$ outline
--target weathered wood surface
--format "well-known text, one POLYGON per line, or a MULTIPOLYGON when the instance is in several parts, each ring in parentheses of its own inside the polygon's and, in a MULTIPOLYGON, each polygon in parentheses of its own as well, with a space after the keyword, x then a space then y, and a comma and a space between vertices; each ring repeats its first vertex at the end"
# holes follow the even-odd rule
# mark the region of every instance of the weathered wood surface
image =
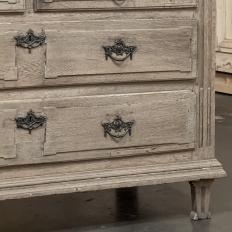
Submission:
MULTIPOLYGON (((191 72, 192 66, 191 41, 193 28, 189 27, 173 28, 163 29, 165 28, 149 29, 145 26, 141 26, 142 30, 136 29, 137 30, 129 29, 120 31, 118 25, 116 31, 101 30, 97 31, 61 31, 46 31, 47 36, 46 65, 45 78, 55 78, 60 76, 91 75, 97 74, 149 72, 162 71, 170 71, 191 72), (123 40, 127 46, 136 46, 132 60, 128 59, 121 63, 112 61, 111 58, 105 59, 105 53, 102 46, 112 46, 119 37, 123 40)), ((128 21, 123 23, 129 24, 128 21)), ((157 24, 154 22, 154 26, 157 24)))
POLYGON ((79 167, 72 163, 61 165, 53 165, 53 169, 47 166, 35 168, 27 167, 17 168, 17 172, 14 168, 8 172, 6 171, 0 185, 0 200, 4 199, 21 198, 61 193, 80 192, 94 190, 99 190, 112 188, 137 186, 170 183, 182 181, 196 181, 202 178, 209 179, 225 177, 226 175, 222 168, 220 163, 217 160, 214 159, 210 160, 186 162, 172 164, 154 165, 152 166, 146 165, 138 167, 114 168, 113 167, 103 170, 84 172, 77 171, 73 173, 70 167, 78 168, 79 167))
POLYGON ((14 117, 17 111, 18 110, 0 110, 0 155, 0 159, 11 159, 16 158, 16 152, 15 135, 14 137, 15 130, 15 126, 14 117))
POLYGON ((209 211, 210 197, 210 188, 214 180, 212 179, 207 179, 209 180, 204 179, 203 180, 195 181, 190 182, 192 199, 192 211, 190 215, 190 218, 193 220, 206 219, 210 219, 211 217, 211 215, 209 211))
POLYGON ((61 0, 63 1, 57 0, 35 0, 35 11, 57 11, 90 10, 112 10, 135 9, 141 9, 146 8, 144 9, 167 8, 186 8, 197 7, 197 0, 142 0, 144 1, 138 0, 100 0, 102 1, 95 0, 76 0, 72 1, 68 0, 61 0))
MULTIPOLYGON (((0 164, 1 168, 0 191, 0 199, 7 199, 73 192, 157 184, 225 177, 226 175, 220 163, 214 159, 214 120, 214 90, 213 85, 215 66, 214 58, 215 52, 215 0, 147 0, 143 1, 133 0, 124 1, 120 7, 111 1, 52 1, 48 2, 27 0, 25 14, 0 14, 0 38, 1 42, 0 67, 0 88, 4 88, 0 93, 0 135, 5 138, 0 141, 0 164), (113 119, 118 112, 126 122, 131 116, 135 121, 131 134, 120 140, 113 140, 109 135, 105 138, 101 123, 104 118, 113 119), (132 59, 120 64, 114 64, 110 59, 106 61, 102 45, 112 45, 119 36, 126 44, 138 46, 132 59), (44 46, 34 49, 30 55, 27 50, 15 46, 14 36, 25 33, 30 27, 38 34, 43 28, 47 36, 44 46), (13 118, 25 115, 31 107, 37 115, 44 115, 48 117, 47 122, 29 135, 28 131, 17 129, 13 118), (36 9, 44 12, 34 13, 33 2, 36 9)), ((204 202, 203 207, 206 214, 209 200, 204 202)), ((195 194, 198 202, 200 195, 195 194)), ((208 200, 209 191, 205 195, 208 200)))
POLYGON ((12 126, 11 134, 17 147, 16 153, 19 160, 5 162, 11 164, 18 162, 30 163, 45 162, 51 162, 50 158, 45 157, 58 154, 57 158, 52 158, 53 161, 78 160, 82 159, 107 158, 111 156, 117 157, 124 156, 126 151, 127 156, 142 154, 145 151, 152 154, 152 148, 145 147, 153 145, 156 150, 158 148, 154 145, 165 145, 162 152, 174 150, 190 149, 195 141, 195 129, 196 125, 195 118, 195 94, 189 91, 157 92, 123 94, 70 97, 73 94, 67 90, 61 95, 57 92, 53 90, 51 96, 41 100, 41 94, 38 99, 31 95, 27 99, 7 100, 0 102, 0 106, 2 110, 15 110, 15 115, 11 118, 6 117, 5 119, 11 120, 12 126), (123 138, 119 139, 113 139, 108 135, 105 139, 103 128, 101 124, 102 120, 112 121, 117 114, 120 115, 124 121, 129 121, 132 117, 135 123, 132 127, 132 136, 127 135, 123 138), (46 124, 42 127, 35 130, 29 136, 28 131, 16 129, 16 123, 12 120, 19 116, 25 116, 29 109, 33 109, 37 115, 45 115, 47 118, 46 124), (135 145, 139 149, 128 150, 116 152, 108 149, 125 148, 134 147, 135 145))
POLYGON ((5 81, 17 81, 18 76, 17 73, 16 56, 15 49, 15 42, 14 38, 16 31, 8 31, 0 30, 0 77, 0 86, 1 84, 1 80, 5 81))
POLYGON ((2 79, 2 87, 6 88, 51 85, 64 85, 88 83, 103 83, 155 80, 172 80, 195 79, 197 75, 196 63, 197 57, 197 21, 193 20, 184 21, 182 20, 142 20, 134 21, 129 20, 127 21, 113 21, 109 23, 108 21, 92 21, 88 23, 83 21, 69 22, 63 22, 61 31, 60 24, 54 23, 34 23, 33 29, 37 35, 44 28, 47 37, 44 45, 32 50, 31 54, 28 54, 28 50, 20 47, 15 47, 15 41, 13 37, 19 34, 25 34, 29 28, 27 24, 10 25, 4 23, 0 25, 0 31, 8 35, 1 47, 3 51, 1 57, 0 79, 2 79), (133 60, 128 59, 121 63, 114 62, 109 58, 106 62, 103 45, 113 45, 117 38, 122 38, 127 45, 134 45, 137 47, 133 56, 133 60), (147 73, 145 76, 139 73, 147 73), (98 31, 94 30, 98 27, 98 31))
POLYGON ((44 155, 53 155, 57 153, 61 153, 75 151, 90 150, 123 147, 140 146, 158 144, 184 144, 195 142, 195 98, 194 94, 176 92, 176 93, 152 94, 148 93, 117 96, 118 95, 108 96, 100 96, 94 97, 67 99, 62 99, 47 104, 43 111, 48 119, 46 125, 46 141, 44 145, 44 155), (124 121, 135 120, 132 130, 132 136, 128 135, 120 139, 113 139, 109 136, 103 138, 103 129, 100 123, 104 120, 110 122, 115 118, 116 114, 120 115, 124 121))
POLYGON ((25 9, 25 0, 0 0, 0 13, 3 12, 23 12, 25 9))

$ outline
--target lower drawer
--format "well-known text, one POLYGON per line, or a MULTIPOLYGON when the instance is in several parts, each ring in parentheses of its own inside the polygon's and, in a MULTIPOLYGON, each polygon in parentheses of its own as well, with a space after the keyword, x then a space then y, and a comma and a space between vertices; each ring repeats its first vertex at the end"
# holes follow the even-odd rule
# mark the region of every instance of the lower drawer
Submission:
POLYGON ((0 102, 0 134, 2 139, 0 141, 0 165, 8 165, 65 161, 70 160, 80 160, 106 158, 124 156, 134 156, 145 152, 144 147, 150 148, 150 153, 154 153, 157 147, 163 147, 161 151, 167 151, 176 146, 180 150, 187 145, 195 143, 196 113, 196 97, 194 93, 189 91, 152 92, 140 93, 121 94, 86 96, 74 96, 70 93, 61 94, 55 90, 50 95, 19 100, 20 99, 0 102), (34 118, 34 114, 37 117, 41 116, 46 118, 43 123, 39 124, 40 118, 34 118), (40 126, 35 129, 28 130, 29 123, 34 127, 40 126), (31 108, 35 112, 27 115, 31 108), (16 123, 15 118, 19 121, 16 123))

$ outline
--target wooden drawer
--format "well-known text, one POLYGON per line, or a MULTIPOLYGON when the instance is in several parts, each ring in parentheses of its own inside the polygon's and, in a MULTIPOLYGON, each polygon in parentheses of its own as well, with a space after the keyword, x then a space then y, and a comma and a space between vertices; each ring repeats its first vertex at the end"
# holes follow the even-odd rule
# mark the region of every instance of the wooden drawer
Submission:
POLYGON ((0 13, 3 12, 21 12, 25 10, 25 0, 0 0, 0 13))
POLYGON ((178 8, 193 7, 197 7, 197 0, 161 0, 163 1, 157 0, 142 0, 144 1, 138 0, 100 0, 102 1, 94 0, 57 0, 34 0, 35 11, 62 11, 85 10, 113 10, 132 9, 136 9, 159 8, 178 8))
MULTIPOLYGON (((0 38, 3 42, 1 48, 4 55, 0 61, 0 79, 3 79, 3 87, 46 85, 50 85, 82 83, 93 83, 100 82, 104 76, 108 75, 104 82, 115 82, 116 78, 112 74, 124 75, 116 79, 120 82, 151 80, 160 79, 158 75, 165 73, 161 80, 188 79, 195 79, 197 75, 196 70, 197 48, 197 20, 134 20, 116 21, 107 21, 73 22, 33 24, 34 32, 40 32, 44 28, 46 36, 44 44, 34 49, 29 54, 28 50, 20 47, 15 47, 15 41, 12 34, 17 35, 16 28, 14 24, 10 32, 9 25, 0 25, 0 31, 8 30, 2 38, 0 33, 0 38), (113 50, 111 58, 107 52, 106 47, 112 49, 117 47, 118 55, 113 50), (141 73, 157 73, 157 76, 151 75, 141 75, 141 73), (133 52, 128 52, 129 46, 134 46, 133 52), (115 56, 118 59, 128 58, 122 61, 114 61, 115 56), (125 44, 116 44, 120 40, 125 44)), ((21 24, 16 26, 19 34, 28 31, 28 25, 21 24)))
MULTIPOLYGON (((106 95, 86 96, 70 96, 76 92, 74 88, 69 94, 66 90, 62 92, 54 90, 49 94, 45 92, 39 98, 31 96, 23 100, 12 100, 0 102, 1 135, 4 139, 0 139, 0 164, 2 165, 65 161, 70 160, 79 160, 104 158, 139 155, 144 152, 144 147, 148 147, 149 152, 154 153, 157 148, 161 146, 163 152, 173 150, 182 150, 182 148, 193 148, 195 141, 196 115, 196 98, 195 94, 189 91, 173 91, 156 93, 154 92, 106 95), (40 127, 31 131, 31 135, 27 130, 16 128, 15 118, 19 117, 25 117, 29 109, 33 109, 36 116, 47 116, 46 122, 40 127), (132 122, 131 126, 132 130, 120 138, 113 137, 108 133, 105 134, 103 124, 107 122, 112 123, 117 114, 120 116, 125 123, 132 122)), ((112 129, 110 133, 120 135, 124 133, 126 129, 119 132, 112 129)))

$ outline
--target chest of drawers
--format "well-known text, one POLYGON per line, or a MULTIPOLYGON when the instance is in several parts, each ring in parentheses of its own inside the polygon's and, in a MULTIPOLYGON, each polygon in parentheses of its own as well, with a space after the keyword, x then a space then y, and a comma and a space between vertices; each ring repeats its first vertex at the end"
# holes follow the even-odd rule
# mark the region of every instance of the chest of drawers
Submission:
POLYGON ((221 165, 214 157, 214 92, 213 88, 215 33, 215 0, 71 0, 22 0, 0 1, 0 163, 0 200, 8 199, 116 188, 189 181, 191 186, 193 209, 190 216, 193 220, 210 218, 209 208, 210 186, 213 179, 227 176, 221 165))

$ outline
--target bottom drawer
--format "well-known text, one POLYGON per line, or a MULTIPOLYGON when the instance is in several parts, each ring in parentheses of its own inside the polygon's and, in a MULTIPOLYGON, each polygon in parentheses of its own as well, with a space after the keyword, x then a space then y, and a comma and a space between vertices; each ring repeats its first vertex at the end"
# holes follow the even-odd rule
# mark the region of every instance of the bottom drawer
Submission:
MULTIPOLYGON (((53 162, 72 160, 80 160, 113 157, 113 153, 118 157, 126 154, 133 155, 141 154, 141 147, 152 146, 164 146, 163 152, 171 146, 178 146, 181 150, 181 144, 191 144, 195 142, 196 115, 196 97, 193 92, 187 91, 153 92, 87 96, 69 96, 67 93, 63 96, 54 90, 52 95, 48 97, 35 98, 0 102, 0 134, 2 139, 0 141, 0 164, 2 165, 53 162), (46 116, 43 125, 33 124, 40 127, 31 130, 31 135, 26 129, 18 128, 14 118, 25 117, 30 109, 34 110, 36 116, 46 116)), ((20 126, 27 128, 29 126, 25 123, 20 126)), ((30 118, 32 123, 34 118, 30 118)))

